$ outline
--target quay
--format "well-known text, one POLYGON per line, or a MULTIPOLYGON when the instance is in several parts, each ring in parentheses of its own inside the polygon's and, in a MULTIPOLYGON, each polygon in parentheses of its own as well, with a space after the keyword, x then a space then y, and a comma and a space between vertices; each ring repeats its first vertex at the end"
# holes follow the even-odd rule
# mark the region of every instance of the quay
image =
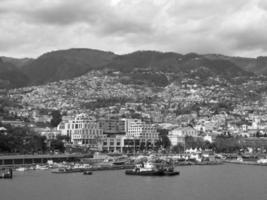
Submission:
POLYGON ((48 160, 52 160, 54 162, 64 162, 62 161, 73 162, 78 161, 83 158, 88 157, 88 155, 82 154, 58 154, 54 155, 46 154, 44 155, 6 155, 0 156, 0 167, 12 167, 28 166, 36 164, 46 164, 48 160))

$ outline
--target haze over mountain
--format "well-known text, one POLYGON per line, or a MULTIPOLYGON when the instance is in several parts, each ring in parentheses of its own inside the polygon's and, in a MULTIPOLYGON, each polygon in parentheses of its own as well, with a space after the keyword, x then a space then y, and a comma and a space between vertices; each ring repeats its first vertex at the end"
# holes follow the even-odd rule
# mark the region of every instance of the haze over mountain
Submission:
POLYGON ((3 57, 1 61, 0 78, 5 81, 6 87, 18 87, 32 85, 45 84, 54 81, 69 79, 80 76, 92 70, 107 70, 121 72, 122 83, 154 84, 158 86, 164 86, 170 83, 170 78, 167 74, 171 73, 177 77, 198 77, 201 79, 205 79, 209 77, 221 77, 225 79, 230 80, 237 76, 250 76, 254 73, 267 75, 267 57, 247 58, 237 57, 233 57, 215 54, 200 55, 195 53, 191 53, 183 55, 178 53, 170 52, 146 51, 137 51, 132 53, 121 55, 117 55, 111 52, 91 49, 68 49, 66 50, 59 50, 46 53, 35 59, 19 59, 3 57))

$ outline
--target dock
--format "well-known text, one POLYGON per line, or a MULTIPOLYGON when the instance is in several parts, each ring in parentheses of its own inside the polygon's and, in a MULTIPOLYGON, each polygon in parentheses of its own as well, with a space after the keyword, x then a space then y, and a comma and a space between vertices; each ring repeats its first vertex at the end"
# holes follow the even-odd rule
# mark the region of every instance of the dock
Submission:
POLYGON ((81 154, 58 154, 54 155, 48 154, 43 154, 41 155, 6 155, 0 156, 0 167, 13 167, 11 168, 22 166, 28 166, 36 164, 46 164, 48 160, 52 160, 54 162, 64 162, 62 161, 72 162, 77 161, 88 156, 89 155, 81 154))

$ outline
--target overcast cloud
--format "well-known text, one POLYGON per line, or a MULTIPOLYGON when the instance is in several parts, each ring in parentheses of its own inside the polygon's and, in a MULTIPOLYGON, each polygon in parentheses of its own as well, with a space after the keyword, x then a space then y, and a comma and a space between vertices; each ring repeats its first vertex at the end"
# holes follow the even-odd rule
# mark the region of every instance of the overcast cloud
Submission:
POLYGON ((80 47, 106 50, 121 54, 137 50, 148 50, 173 51, 181 53, 195 52, 200 53, 217 53, 230 55, 254 57, 260 55, 267 55, 267 0, 261 0, 147 0, 0 0, 0 55, 19 57, 36 57, 45 52, 53 50, 80 47))

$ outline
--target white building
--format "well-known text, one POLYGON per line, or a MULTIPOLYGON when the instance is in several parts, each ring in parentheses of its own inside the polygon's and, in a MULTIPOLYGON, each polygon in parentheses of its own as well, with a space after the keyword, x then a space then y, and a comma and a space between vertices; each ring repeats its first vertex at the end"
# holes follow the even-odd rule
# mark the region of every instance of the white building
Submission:
POLYGON ((102 131, 106 134, 120 134, 124 133, 125 135, 125 120, 117 119, 104 119, 99 121, 100 123, 100 127, 104 130, 102 131))
POLYGON ((125 121, 125 128, 126 136, 129 138, 139 139, 142 141, 140 142, 145 142, 150 141, 153 145, 159 139, 158 135, 157 128, 156 126, 152 124, 148 124, 144 122, 143 122, 139 119, 124 119, 125 121))
POLYGON ((64 122, 62 122, 57 126, 58 130, 60 130, 62 135, 66 135, 70 137, 71 139, 72 144, 77 145, 86 146, 97 149, 101 149, 102 147, 103 140, 106 136, 103 135, 103 129, 100 128, 99 123, 95 121, 95 119, 85 114, 79 114, 74 117, 74 118, 64 122))
POLYGON ((124 134, 118 134, 114 135, 110 134, 109 137, 104 138, 103 146, 103 150, 108 151, 115 151, 120 152, 125 151, 123 152, 132 151, 136 151, 140 150, 141 146, 145 147, 146 149, 149 147, 153 147, 159 138, 156 125, 151 124, 147 124, 139 119, 121 119, 121 120, 120 124, 120 132, 122 132, 122 129, 124 134), (124 125, 124 127, 121 126, 122 125, 124 125))
POLYGON ((125 147, 124 141, 126 138, 126 136, 124 135, 117 135, 110 137, 106 137, 103 141, 103 148, 101 148, 105 151, 112 152, 123 152, 124 145, 125 147))

